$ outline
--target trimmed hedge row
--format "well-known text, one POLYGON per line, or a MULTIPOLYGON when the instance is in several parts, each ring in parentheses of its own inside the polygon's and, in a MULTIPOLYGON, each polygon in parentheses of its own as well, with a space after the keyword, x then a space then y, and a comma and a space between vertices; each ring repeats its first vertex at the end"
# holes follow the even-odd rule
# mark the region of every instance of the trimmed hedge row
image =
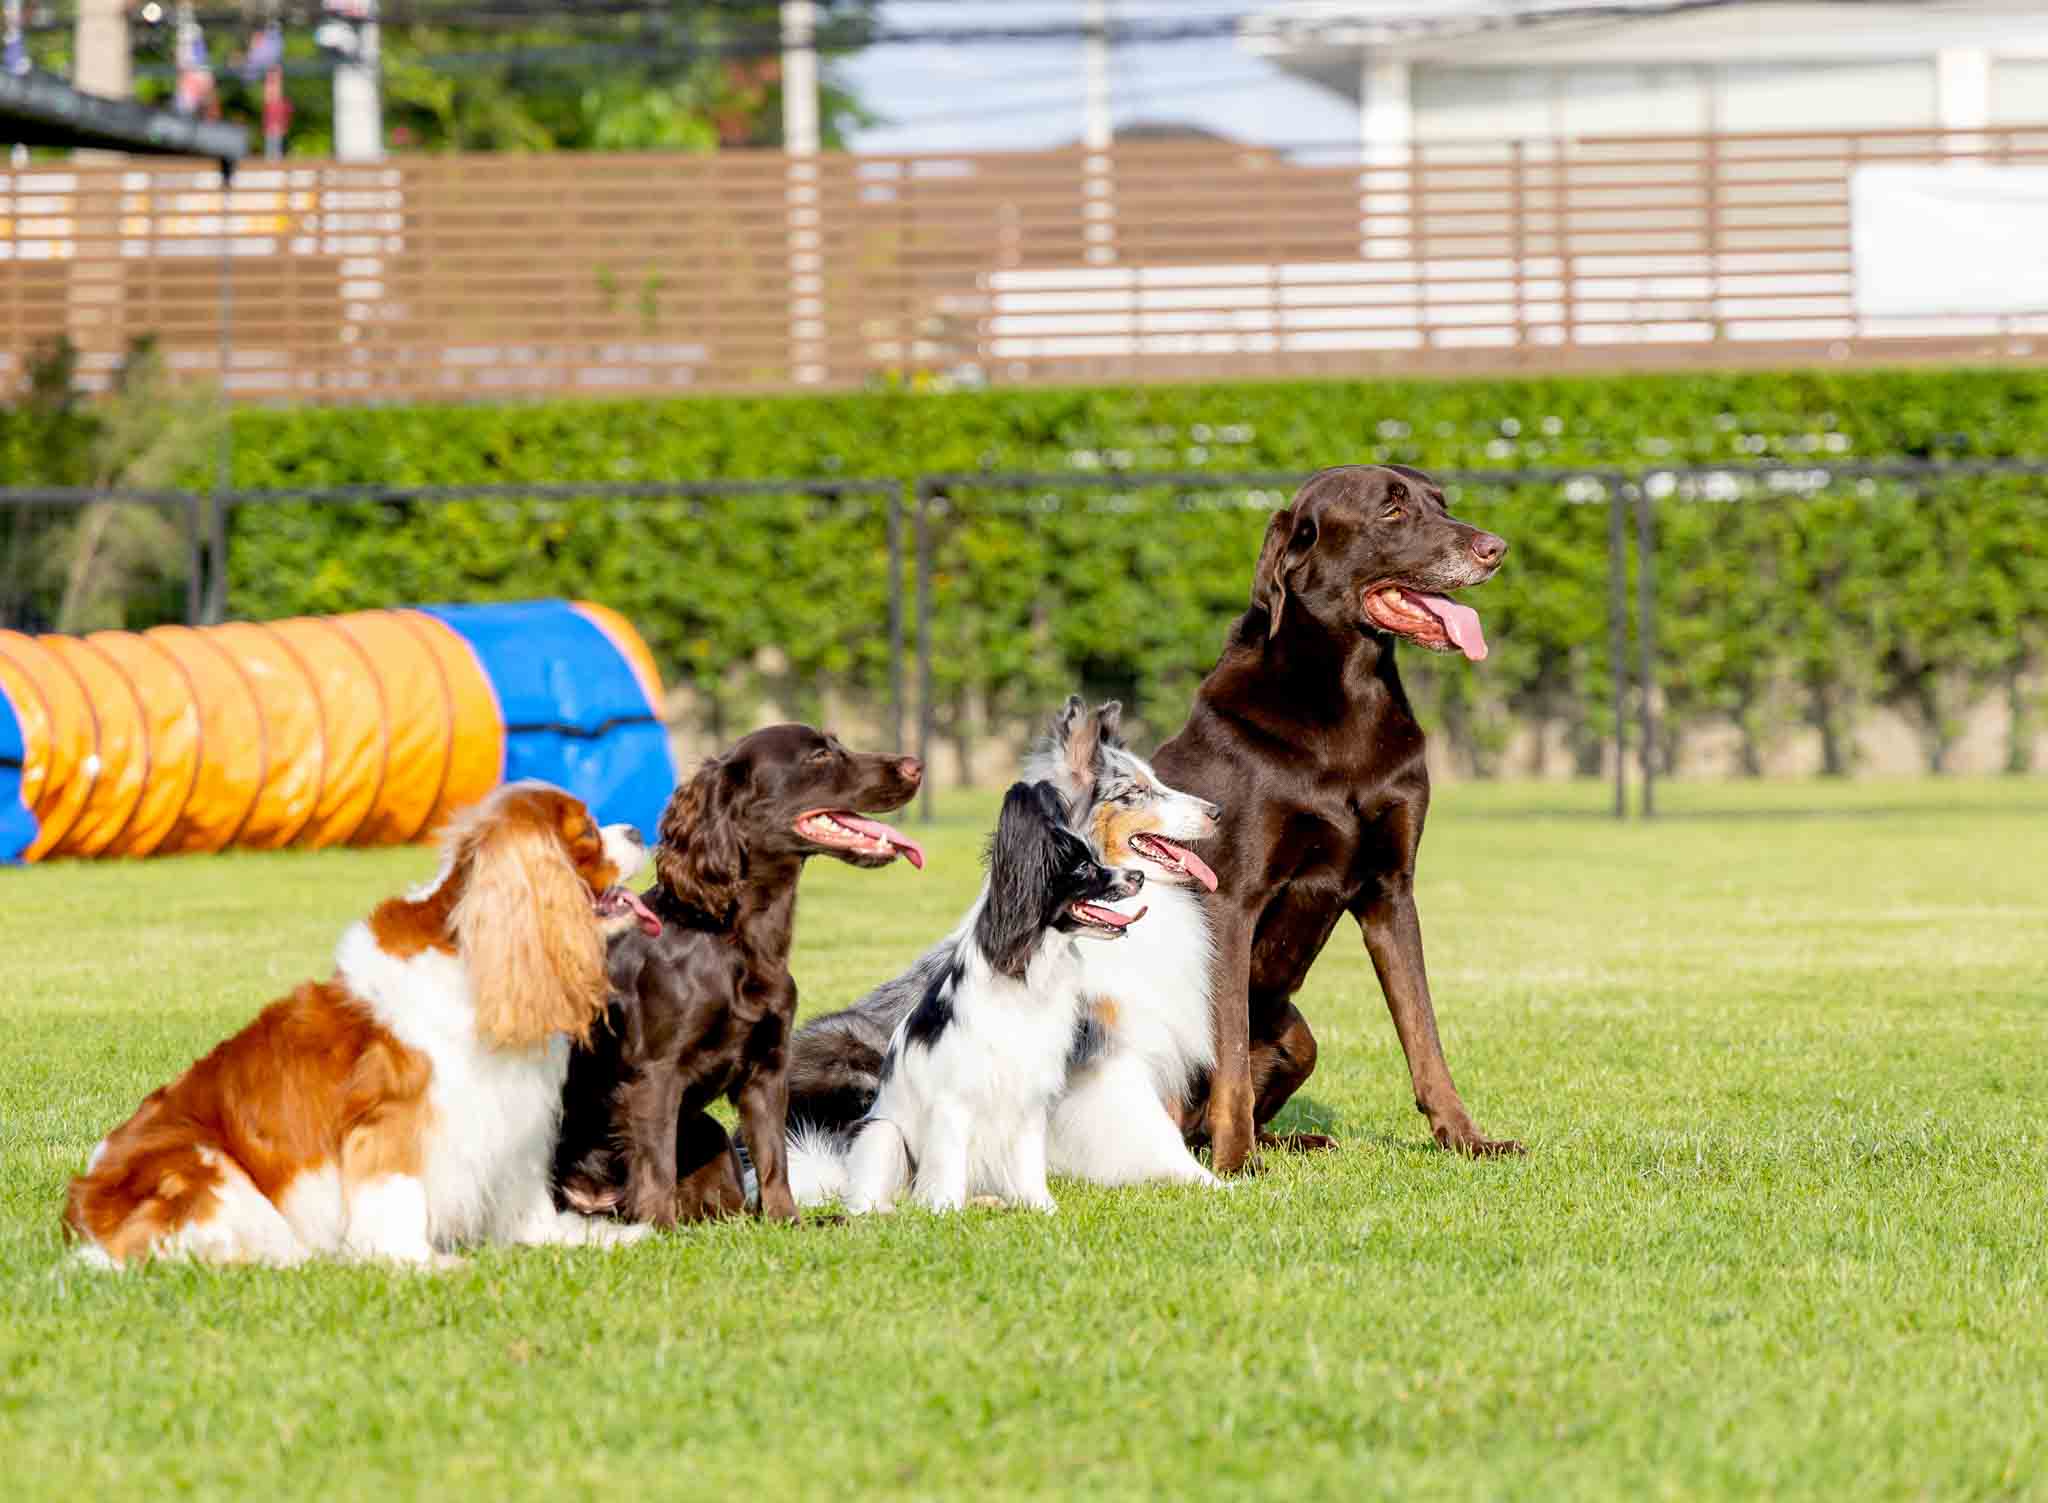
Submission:
MULTIPOLYGON (((1302 473, 1328 462, 1385 460, 1458 470, 2027 455, 2047 451, 2048 379, 2027 369, 1760 373, 1456 382, 1333 382, 554 403, 501 407, 245 411, 234 418, 234 483, 241 488, 663 480, 1121 468, 1302 473)), ((695 687, 715 734, 743 719, 762 690, 807 713, 827 687, 876 698, 886 689, 888 553, 880 502, 773 496, 692 503, 568 501, 254 506, 235 513, 230 608, 255 617, 406 602, 572 592, 606 600, 641 625, 670 674, 695 687)), ((1917 500, 1893 485, 1840 485, 1813 496, 1719 505, 1709 499, 1660 503, 1660 682, 1676 738, 1708 722, 1735 726, 1752 761, 1789 725, 1813 723, 1846 767, 1848 729, 1862 706, 1894 703, 1924 720, 1931 763, 1944 756, 1960 706, 1996 687, 2020 695, 2041 655, 2044 627, 2041 482, 2006 479, 1917 500)), ((1037 493, 965 489, 936 526, 937 696, 950 734, 1028 714, 1074 685, 1125 695, 1159 724, 1173 717, 1243 599, 1264 514, 1285 495, 1037 493)), ((1462 494, 1460 511, 1508 535, 1516 548, 1500 578, 1475 595, 1496 653, 1481 670, 1430 662, 1413 676, 1420 696, 1475 771, 1491 770, 1517 725, 1557 725, 1579 770, 1594 770, 1609 725, 1606 508, 1554 486, 1462 494)), ((0 454, 15 455, 25 413, 0 426, 0 454)))

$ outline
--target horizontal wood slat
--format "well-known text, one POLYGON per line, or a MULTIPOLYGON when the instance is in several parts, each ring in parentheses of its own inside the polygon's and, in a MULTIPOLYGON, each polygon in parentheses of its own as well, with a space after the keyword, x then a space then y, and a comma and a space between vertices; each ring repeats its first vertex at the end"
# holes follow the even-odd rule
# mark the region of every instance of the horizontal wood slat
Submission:
POLYGON ((419 157, 374 164, 248 163, 226 195, 212 169, 186 163, 42 163, 0 175, 0 381, 18 385, 36 346, 62 336, 79 346, 85 380, 105 385, 130 341, 153 335, 182 379, 219 381, 225 312, 228 391, 241 400, 359 402, 856 386, 909 375, 998 382, 1679 364, 1756 364, 1789 359, 2032 358, 2048 349, 2048 312, 2002 319, 1858 321, 1847 192, 1860 162, 2048 162, 2048 125, 1947 133, 1925 130, 1422 143, 1392 158, 1190 141, 1023 153, 787 157, 777 154, 419 157))

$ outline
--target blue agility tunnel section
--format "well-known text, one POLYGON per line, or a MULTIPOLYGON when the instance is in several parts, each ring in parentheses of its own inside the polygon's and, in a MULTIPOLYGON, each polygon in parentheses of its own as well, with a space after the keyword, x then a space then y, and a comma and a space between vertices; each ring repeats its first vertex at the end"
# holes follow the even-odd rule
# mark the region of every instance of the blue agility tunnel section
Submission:
POLYGON ((567 601, 421 607, 468 643, 495 691, 506 732, 503 777, 509 781, 536 777, 582 797, 604 823, 626 821, 637 825, 652 842, 661 811, 677 779, 666 733, 643 680, 621 647, 587 615, 567 601))
POLYGON ((4 689, 0 689, 0 864, 18 862, 34 841, 38 831, 38 822, 23 798, 24 765, 28 750, 19 719, 4 689))

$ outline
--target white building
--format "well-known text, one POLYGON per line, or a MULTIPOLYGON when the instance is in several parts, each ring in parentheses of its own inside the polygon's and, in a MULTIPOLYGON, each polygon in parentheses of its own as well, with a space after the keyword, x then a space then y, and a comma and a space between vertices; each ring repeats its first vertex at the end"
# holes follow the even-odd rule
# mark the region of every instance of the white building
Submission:
POLYGON ((1424 141, 1563 136, 1986 126, 2048 123, 2048 6, 2037 0, 1836 0, 1832 3, 1589 4, 1587 0, 1292 0, 1266 7, 1240 29, 1243 47, 1359 103, 1362 140, 1369 151, 1424 141))

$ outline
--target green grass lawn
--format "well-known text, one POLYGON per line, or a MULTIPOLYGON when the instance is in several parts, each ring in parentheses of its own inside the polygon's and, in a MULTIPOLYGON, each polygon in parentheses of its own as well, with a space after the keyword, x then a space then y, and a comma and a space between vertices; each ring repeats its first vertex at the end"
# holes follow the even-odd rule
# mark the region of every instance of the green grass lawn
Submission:
MULTIPOLYGON (((1466 1163, 1431 1149, 1356 930, 1341 927, 1303 996, 1323 1061, 1290 1118, 1340 1135, 1340 1152, 1277 1161, 1227 1194, 1055 1187, 1060 1215, 914 1212, 842 1226, 689 1228, 622 1252, 488 1251, 441 1278, 339 1266, 286 1272, 161 1267, 114 1279, 60 1262, 61 1189, 95 1140, 156 1086, 296 980, 322 974, 343 923, 433 866, 426 850, 186 859, 0 871, 0 1466, 8 1499, 141 1495, 939 1497, 2048 1497, 2048 783, 2028 782, 1666 789, 1675 817, 1650 826, 1599 821, 1600 788, 1444 789, 1424 849, 1420 904, 1451 1067, 1482 1129, 1526 1138, 1526 1160, 1466 1163)), ((840 1003, 909 960, 970 898, 988 800, 935 827, 930 870, 863 873, 822 861, 806 877, 794 966, 810 1010, 840 1003)))

